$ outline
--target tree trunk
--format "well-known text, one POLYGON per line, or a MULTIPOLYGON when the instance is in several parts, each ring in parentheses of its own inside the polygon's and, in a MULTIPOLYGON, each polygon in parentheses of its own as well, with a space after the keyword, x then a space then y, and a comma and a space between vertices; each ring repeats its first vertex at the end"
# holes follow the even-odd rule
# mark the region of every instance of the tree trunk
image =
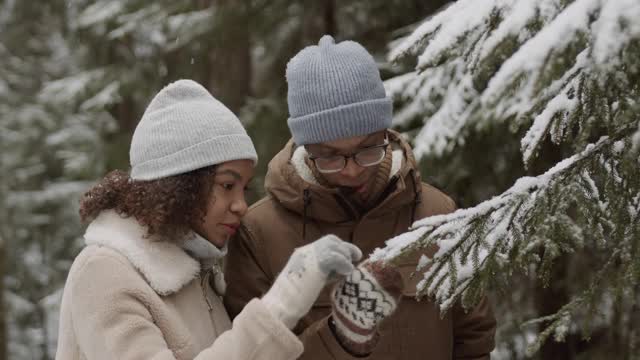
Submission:
POLYGON ((211 42, 208 54, 208 72, 207 87, 215 97, 236 113, 241 109, 250 93, 251 77, 251 60, 248 5, 244 2, 219 1, 217 5, 218 19, 225 22, 225 34, 219 34, 211 42))
POLYGON ((337 29, 336 21, 335 16, 336 9, 334 0, 326 0, 325 2, 324 13, 325 33, 330 35, 335 36, 337 29))
POLYGON ((7 359, 7 333, 6 314, 4 298, 4 289, 5 267, 5 244, 4 239, 0 234, 0 360, 7 359))

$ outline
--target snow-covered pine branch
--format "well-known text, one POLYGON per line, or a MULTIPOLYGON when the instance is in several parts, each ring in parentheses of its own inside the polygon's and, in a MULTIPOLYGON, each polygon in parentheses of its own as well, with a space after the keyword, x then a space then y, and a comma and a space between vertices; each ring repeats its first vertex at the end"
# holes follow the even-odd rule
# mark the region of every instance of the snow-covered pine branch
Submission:
POLYGON ((388 241, 385 248, 377 249, 369 258, 391 263, 421 249, 438 249, 430 259, 423 255, 417 270, 423 278, 417 285, 417 295, 436 299, 444 313, 460 299, 465 306, 473 305, 487 286, 496 284, 496 274, 511 274, 515 271, 527 271, 533 266, 547 285, 550 281, 550 271, 556 259, 563 253, 572 253, 578 256, 585 247, 599 252, 599 263, 594 265, 594 274, 589 278, 590 285, 555 314, 537 321, 551 323, 530 346, 529 352, 537 351, 547 337, 568 321, 575 323, 574 315, 584 310, 583 305, 604 302, 607 294, 621 290, 625 292, 640 280, 638 257, 640 253, 640 197, 638 181, 630 181, 629 174, 637 164, 637 159, 629 165, 623 151, 628 141, 629 130, 619 133, 617 138, 604 137, 581 152, 561 162, 540 176, 521 178, 506 192, 472 208, 461 209, 451 214, 430 217, 415 223, 410 231, 388 241), (624 288, 616 289, 621 283, 624 288))
POLYGON ((602 307, 620 300, 619 294, 637 296, 636 284, 640 281, 640 180, 637 175, 640 143, 640 87, 640 3, 636 0, 539 0, 460 0, 421 25, 390 52, 390 60, 403 64, 413 59, 414 71, 386 80, 387 91, 395 100, 395 126, 413 136, 416 157, 442 158, 460 150, 472 135, 490 133, 497 125, 507 124, 513 133, 521 135, 520 148, 524 165, 531 168, 546 141, 562 149, 563 160, 547 167, 542 175, 521 178, 507 191, 472 208, 459 210, 452 214, 436 216, 415 223, 409 232, 390 240, 385 248, 376 250, 371 258, 394 262, 415 251, 436 250, 432 258, 423 257, 417 269, 424 276, 418 287, 418 295, 433 297, 445 312, 460 298, 465 305, 472 305, 488 285, 500 285, 496 278, 508 282, 511 274, 532 272, 548 286, 554 263, 562 254, 589 254, 591 272, 582 276, 586 284, 576 284, 569 300, 558 312, 530 322, 534 325, 547 324, 529 350, 535 352, 549 335, 561 340, 570 325, 588 328, 596 314, 606 312, 602 307))
POLYGON ((548 136, 557 144, 566 139, 566 130, 579 126, 580 147, 587 145, 585 139, 593 126, 620 126, 618 113, 626 111, 636 100, 631 95, 638 93, 630 84, 638 77, 637 56, 640 26, 636 20, 640 15, 640 4, 634 0, 607 1, 601 0, 577 0, 572 2, 557 0, 504 0, 468 1, 457 2, 419 27, 390 53, 389 60, 398 61, 408 57, 417 57, 416 71, 386 81, 387 89, 398 105, 394 122, 400 128, 419 128, 415 141, 415 154, 439 156, 464 143, 470 132, 488 128, 494 123, 509 121, 513 128, 529 127, 530 131, 522 142, 524 162, 529 164, 541 142, 548 136))
MULTIPOLYGON (((510 264, 502 260, 515 260, 521 264, 543 261, 536 257, 535 251, 542 247, 553 248, 554 252, 569 251, 585 246, 581 227, 577 226, 580 221, 585 221, 600 234, 600 239, 608 236, 617 226, 604 215, 615 207, 617 211, 628 211, 629 222, 637 221, 640 198, 627 188, 626 205, 606 203, 603 187, 609 186, 606 182, 597 184, 590 174, 606 174, 615 187, 624 188, 626 181, 618 175, 617 168, 621 166, 621 153, 617 149, 620 145, 619 141, 606 137, 590 145, 582 152, 564 160, 540 176, 521 178, 506 192, 472 208, 458 210, 454 213, 429 217, 413 224, 411 231, 388 240, 385 248, 375 250, 369 259, 391 262, 408 252, 437 245, 438 250, 432 258, 423 257, 417 270, 424 270, 424 280, 418 286, 418 295, 435 297, 444 312, 468 289, 475 276, 490 262, 495 262, 494 266, 500 267, 510 264), (539 203, 551 205, 559 196, 572 198, 576 202, 583 198, 594 204, 590 208, 581 208, 572 220, 559 212, 556 218, 535 219, 548 210, 539 203), (575 244, 554 244, 552 238, 545 238, 545 232, 552 226, 567 227, 559 230, 573 231, 575 244), (456 269, 456 277, 447 276, 452 268, 456 269), (544 224, 543 229, 537 227, 544 224)), ((623 242, 632 241, 625 236, 623 242)))

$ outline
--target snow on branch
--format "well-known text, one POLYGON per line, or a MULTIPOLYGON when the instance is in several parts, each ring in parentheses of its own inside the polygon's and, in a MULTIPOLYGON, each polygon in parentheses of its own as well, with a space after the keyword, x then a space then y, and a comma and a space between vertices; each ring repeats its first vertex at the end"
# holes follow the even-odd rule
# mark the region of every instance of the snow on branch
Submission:
POLYGON ((459 14, 463 14, 465 18, 455 22, 462 24, 466 23, 467 18, 472 16, 479 11, 475 8, 479 6, 482 9, 489 9, 494 1, 479 2, 475 1, 458 1, 442 12, 438 14, 431 19, 420 26, 410 35, 403 41, 399 43, 397 47, 392 50, 388 58, 393 61, 403 56, 410 55, 415 55, 424 40, 447 24, 453 23, 453 17, 459 14))
POLYGON ((637 57, 635 46, 640 40, 640 2, 633 0, 610 1, 600 0, 576 0, 571 2, 555 0, 494 0, 488 1, 460 0, 424 23, 389 52, 390 61, 400 61, 407 57, 417 57, 417 67, 411 74, 387 80, 387 91, 396 103, 395 125, 404 130, 415 132, 415 152, 417 157, 428 156, 439 157, 452 152, 458 146, 464 144, 471 133, 485 130, 498 123, 509 122, 513 131, 530 128, 522 142, 523 158, 527 166, 533 160, 542 141, 549 138, 557 144, 567 140, 564 131, 578 126, 583 139, 588 139, 589 123, 594 121, 617 122, 619 114, 606 107, 612 103, 632 103, 637 96, 625 83, 632 83, 638 70, 632 63, 637 57), (622 92, 610 91, 611 84, 623 88, 622 92))
POLYGON ((637 0, 617 0, 615 1, 604 1, 600 15, 598 20, 594 22, 591 29, 594 35, 593 53, 593 57, 596 63, 601 66, 611 67, 619 64, 619 55, 622 49, 634 39, 640 38, 640 6, 637 0))
POLYGON ((506 92, 515 79, 519 79, 525 73, 525 85, 523 90, 527 95, 532 94, 537 74, 542 70, 550 55, 563 50, 574 40, 577 33, 587 31, 589 26, 589 17, 598 7, 600 0, 577 0, 564 9, 559 15, 532 38, 520 47, 518 51, 503 63, 499 70, 492 78, 483 95, 483 102, 494 102, 506 92))
POLYGON ((92 4, 83 10, 79 15, 75 21, 75 26, 79 28, 87 28, 101 24, 111 20, 123 12, 125 8, 125 3, 121 1, 117 0, 115 1, 99 1, 92 4))
MULTIPOLYGON (((567 189, 563 189, 562 184, 575 183, 574 179, 598 162, 593 161, 604 151, 609 151, 616 141, 608 137, 604 137, 596 143, 587 146, 585 150, 562 161, 540 176, 520 178, 509 190, 472 208, 458 210, 451 214, 432 216, 414 223, 410 231, 387 241, 386 247, 375 250, 370 259, 393 263, 397 259, 414 251, 436 247, 437 251, 431 259, 423 257, 417 270, 424 270, 423 280, 419 283, 417 288, 419 296, 426 295, 436 300, 442 311, 448 310, 470 287, 472 282, 478 278, 489 262, 500 265, 515 249, 523 256, 531 251, 535 246, 535 242, 522 240, 536 233, 534 217, 536 213, 534 209, 544 202, 562 201, 571 196, 567 189)), ((595 192, 591 187, 594 183, 584 185, 580 191, 590 195, 595 192)))
POLYGON ((73 103, 84 94, 91 85, 97 82, 101 82, 109 71, 105 68, 99 68, 91 70, 84 71, 59 79, 51 81, 45 84, 38 95, 38 100, 46 103, 61 104, 73 103))
MULTIPOLYGON (((578 100, 575 94, 578 91, 581 78, 580 76, 574 76, 565 86, 561 92, 560 92, 547 103, 546 107, 540 114, 535 117, 531 126, 521 141, 521 146, 524 163, 528 164, 534 152, 549 131, 552 121, 557 114, 562 114, 563 121, 568 119, 570 113, 574 111, 578 104, 578 100)), ((565 124, 558 126, 563 129, 566 129, 567 125, 565 124)))

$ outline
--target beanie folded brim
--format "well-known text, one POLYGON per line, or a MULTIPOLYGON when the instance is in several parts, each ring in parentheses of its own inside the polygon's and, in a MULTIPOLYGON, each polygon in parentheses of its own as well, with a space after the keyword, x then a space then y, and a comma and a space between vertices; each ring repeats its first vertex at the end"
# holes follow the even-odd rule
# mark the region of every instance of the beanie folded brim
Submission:
POLYGON ((131 171, 131 178, 135 180, 153 180, 184 173, 212 165, 235 160, 252 160, 255 166, 258 158, 250 138, 247 134, 230 134, 211 138, 176 152, 160 158, 154 159, 138 164, 133 164, 131 171))
POLYGON ((389 128, 392 120, 392 101, 388 98, 380 98, 341 106, 318 112, 298 117, 292 117, 288 119, 288 125, 293 135, 294 141, 297 145, 303 145, 333 141, 339 139, 365 135, 389 128))

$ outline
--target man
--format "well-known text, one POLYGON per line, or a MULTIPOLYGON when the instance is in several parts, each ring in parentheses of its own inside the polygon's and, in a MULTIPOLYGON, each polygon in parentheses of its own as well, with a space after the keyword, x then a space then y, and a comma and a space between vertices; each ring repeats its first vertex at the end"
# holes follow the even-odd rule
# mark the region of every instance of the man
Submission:
MULTIPOLYGON (((238 313, 251 298, 260 296, 270 287, 293 250, 331 232, 358 246, 366 258, 375 248, 384 246, 385 240, 405 232, 414 221, 425 217, 454 211, 455 205, 451 199, 430 185, 422 183, 410 146, 395 132, 391 131, 392 103, 386 96, 379 72, 371 55, 358 43, 347 41, 336 44, 331 36, 323 36, 318 45, 305 48, 292 58, 287 67, 289 117, 288 122, 293 138, 270 163, 265 183, 268 196, 251 207, 237 236, 230 244, 227 274, 230 283, 224 303, 232 316, 238 313)), ((391 299, 393 313, 376 314, 373 322, 362 321, 360 301, 352 310, 339 311, 344 303, 339 297, 355 289, 358 301, 362 300, 357 286, 346 285, 332 293, 326 288, 306 317, 301 320, 297 328, 306 348, 302 359, 351 359, 368 355, 370 359, 487 359, 494 346, 495 320, 486 298, 466 313, 458 304, 441 319, 437 305, 427 300, 419 302, 414 298, 418 277, 411 277, 422 254, 412 254, 397 268, 404 283, 398 307, 391 299)), ((367 271, 361 265, 350 279, 366 277, 367 271)))

